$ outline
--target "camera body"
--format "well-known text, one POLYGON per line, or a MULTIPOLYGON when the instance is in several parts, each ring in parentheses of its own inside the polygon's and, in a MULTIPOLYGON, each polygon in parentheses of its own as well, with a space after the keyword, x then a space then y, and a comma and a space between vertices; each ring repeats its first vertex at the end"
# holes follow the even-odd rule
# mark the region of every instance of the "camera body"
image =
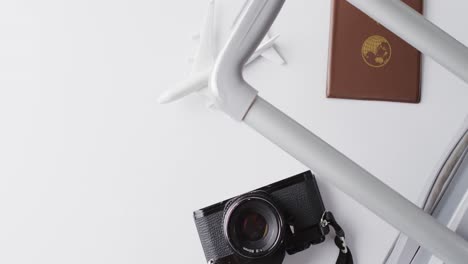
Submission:
POLYGON ((194 218, 207 261, 213 264, 242 264, 246 263, 257 264, 282 264, 286 252, 292 254, 305 250, 311 245, 323 242, 329 231, 328 226, 322 226, 321 222, 325 209, 315 177, 308 171, 228 200, 212 205, 194 212, 194 218))

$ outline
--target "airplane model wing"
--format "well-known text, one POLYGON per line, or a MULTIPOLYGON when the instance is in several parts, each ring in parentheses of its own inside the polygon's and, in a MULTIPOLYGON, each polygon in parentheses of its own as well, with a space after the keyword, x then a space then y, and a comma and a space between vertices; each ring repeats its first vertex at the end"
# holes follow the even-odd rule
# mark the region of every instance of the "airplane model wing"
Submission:
MULTIPOLYGON (((280 65, 286 64, 286 62, 279 52, 278 51, 274 45, 273 47, 263 52, 261 56, 271 61, 280 65)), ((268 33, 266 39, 265 37, 264 42, 268 41, 270 38, 271 40, 270 33, 268 33)))
MULTIPOLYGON (((286 62, 284 59, 275 47, 274 45, 268 49, 264 50, 261 55, 263 57, 271 61, 280 65, 286 64, 286 62)), ((248 5, 251 0, 245 0, 241 8, 233 22, 232 27, 236 24, 246 10, 248 6, 248 5)), ((269 33, 268 31, 267 35, 263 41, 262 40, 261 46, 268 42, 271 38, 272 39, 270 31, 269 33)))
POLYGON ((216 55, 215 46, 216 48, 216 41, 214 33, 215 21, 215 0, 209 0, 209 3, 207 12, 202 29, 198 37, 200 42, 199 46, 193 59, 192 69, 189 78, 179 83, 175 86, 163 92, 158 99, 159 104, 169 103, 184 97, 192 93, 200 90, 208 86, 208 79, 215 61, 216 55))
POLYGON ((198 72, 206 70, 212 68, 215 61, 217 50, 216 52, 215 25, 215 0, 209 0, 208 8, 203 27, 200 33, 200 43, 198 49, 194 58, 191 75, 198 72))
MULTIPOLYGON (((172 102, 197 91, 204 91, 207 86, 208 88, 208 82, 217 54, 215 30, 215 0, 209 0, 208 12, 205 19, 204 24, 199 36, 200 43, 194 58, 193 59, 193 66, 190 74, 190 78, 178 84, 174 87, 163 92, 158 99, 158 102, 162 104, 172 102)), ((262 43, 247 62, 246 66, 259 57, 262 56, 280 64, 284 64, 285 62, 274 47, 275 42, 280 35, 276 35, 272 37, 267 36, 262 43)), ((235 24, 247 7, 250 0, 247 0, 244 4, 234 22, 235 24)), ((212 95, 208 92, 203 92, 209 99, 212 95)))

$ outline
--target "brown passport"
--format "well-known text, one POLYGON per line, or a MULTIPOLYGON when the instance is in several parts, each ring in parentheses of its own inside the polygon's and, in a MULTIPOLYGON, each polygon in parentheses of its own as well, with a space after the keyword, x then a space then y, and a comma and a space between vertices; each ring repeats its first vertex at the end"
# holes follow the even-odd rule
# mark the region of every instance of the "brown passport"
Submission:
MULTIPOLYGON (((327 96, 333 98, 376 100, 415 103, 420 103, 421 55, 417 50, 345 0, 333 0, 332 11, 331 39, 329 60, 327 96)), ((404 0, 404 2, 422 14, 423 5, 422 0, 404 0)))

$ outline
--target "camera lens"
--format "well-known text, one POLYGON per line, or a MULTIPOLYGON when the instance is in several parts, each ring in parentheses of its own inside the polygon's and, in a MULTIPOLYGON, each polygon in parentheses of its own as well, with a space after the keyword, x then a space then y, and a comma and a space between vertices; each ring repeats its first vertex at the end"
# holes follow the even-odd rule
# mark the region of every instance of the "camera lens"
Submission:
POLYGON ((283 236, 283 221, 279 211, 269 197, 262 193, 260 194, 251 194, 240 197, 231 204, 225 211, 224 226, 225 235, 232 249, 238 254, 247 258, 258 258, 266 256, 274 252, 281 245, 283 236))
POLYGON ((258 213, 253 211, 247 211, 244 213, 240 217, 239 225, 238 229, 240 230, 241 234, 243 240, 250 241, 254 242, 264 238, 268 232, 268 225, 264 217, 258 213))
POLYGON ((268 225, 264 217, 258 213, 253 211, 247 212, 242 216, 241 215, 239 223, 240 225, 239 230, 241 231, 242 239, 248 241, 257 241, 265 237, 268 233, 268 225))

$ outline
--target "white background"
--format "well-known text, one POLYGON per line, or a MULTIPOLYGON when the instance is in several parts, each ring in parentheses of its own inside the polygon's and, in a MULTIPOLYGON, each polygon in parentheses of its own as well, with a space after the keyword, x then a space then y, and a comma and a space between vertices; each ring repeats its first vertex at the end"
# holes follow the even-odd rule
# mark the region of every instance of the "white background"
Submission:
MULTIPOLYGON (((157 106, 156 99, 161 92, 187 76, 191 66, 187 62, 197 45, 190 37, 201 25, 208 1, 89 0, 71 1, 49 0, 1 0, 0 5, 0 263, 10 264, 21 263, 205 263, 204 258, 192 217, 192 211, 306 170, 303 166, 245 126, 205 107, 201 97, 192 96, 169 106, 157 106)), ((416 202, 424 185, 468 112, 468 86, 428 58, 424 60, 424 83, 422 101, 420 105, 325 99, 325 91, 329 27, 330 1, 289 0, 272 31, 281 34, 278 47, 290 64, 282 67, 265 60, 258 60, 247 72, 248 79, 263 96, 411 200, 416 202)), ((357 263, 381 264, 398 232, 341 192, 326 184, 326 175, 319 175, 321 191, 328 209, 334 211, 346 231, 357 263)), ((458 0, 426 0, 426 13, 429 18, 467 45, 467 2, 458 0)), ((326 243, 286 259, 286 264, 334 263, 337 251, 330 238, 326 243)), ((240 5, 239 1, 219 0, 218 16, 224 21, 231 21, 240 5)))

